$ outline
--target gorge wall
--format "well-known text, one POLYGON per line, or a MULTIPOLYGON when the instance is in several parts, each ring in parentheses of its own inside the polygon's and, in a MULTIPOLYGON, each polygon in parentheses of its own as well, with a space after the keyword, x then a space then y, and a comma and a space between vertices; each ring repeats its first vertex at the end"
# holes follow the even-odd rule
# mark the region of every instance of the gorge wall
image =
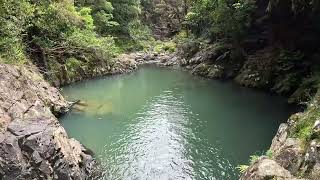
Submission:
POLYGON ((59 123, 56 117, 67 112, 70 105, 60 94, 58 89, 52 87, 44 80, 35 67, 15 66, 1 64, 0 67, 0 152, 1 156, 0 161, 0 179, 6 180, 17 179, 25 180, 32 179, 85 179, 92 175, 94 171, 96 163, 92 156, 77 140, 69 138, 63 127, 59 123))

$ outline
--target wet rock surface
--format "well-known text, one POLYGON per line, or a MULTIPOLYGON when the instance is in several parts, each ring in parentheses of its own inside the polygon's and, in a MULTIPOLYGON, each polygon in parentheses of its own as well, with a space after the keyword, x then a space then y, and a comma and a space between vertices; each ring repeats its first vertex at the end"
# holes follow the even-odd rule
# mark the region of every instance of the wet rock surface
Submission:
POLYGON ((41 75, 36 71, 34 67, 18 67, 6 65, 0 65, 0 179, 6 180, 17 179, 25 180, 32 179, 87 179, 93 172, 96 164, 92 156, 88 154, 84 147, 80 143, 74 139, 70 139, 64 129, 59 123, 55 115, 60 115, 66 113, 70 104, 60 95, 58 89, 51 87, 48 83, 44 81, 41 75))

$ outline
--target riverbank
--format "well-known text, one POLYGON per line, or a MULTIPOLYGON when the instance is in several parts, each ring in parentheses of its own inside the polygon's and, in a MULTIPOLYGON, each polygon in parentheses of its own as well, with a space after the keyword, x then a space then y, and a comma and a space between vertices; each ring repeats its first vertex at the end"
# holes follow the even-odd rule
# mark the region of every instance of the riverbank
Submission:
POLYGON ((1 64, 0 67, 0 126, 0 179, 6 180, 15 179, 85 179, 94 174, 94 171, 96 163, 92 155, 76 140, 68 137, 67 133, 58 121, 57 117, 67 112, 70 105, 60 94, 59 90, 49 85, 42 77, 34 66, 30 67, 6 65, 1 64))
MULTIPOLYGON (((3 102, 1 107, 2 141, 3 170, 2 175, 8 175, 10 168, 15 169, 13 175, 23 178, 35 178, 62 177, 79 179, 90 176, 94 172, 95 162, 93 158, 78 141, 69 138, 57 120, 57 116, 68 111, 69 103, 65 101, 58 91, 45 82, 35 68, 31 68, 2 65, 0 71, 2 75, 2 90, 4 97, 1 98, 3 102), (69 167, 68 171, 61 171, 65 166, 69 167), (9 150, 9 146, 14 148, 14 151, 9 150), (20 94, 17 100, 15 94, 20 94), (30 96, 30 89, 33 90, 30 96)), ((256 73, 252 73, 253 70, 257 72, 259 68, 252 66, 258 59, 249 58, 243 61, 238 61, 239 57, 234 55, 231 47, 214 44, 205 48, 201 48, 197 50, 179 51, 173 54, 159 53, 138 53, 124 54, 116 58, 114 69, 99 67, 100 71, 93 71, 82 73, 79 77, 62 79, 55 85, 60 86, 88 78, 92 78, 100 76, 132 72, 137 69, 139 65, 148 64, 154 64, 161 66, 183 68, 196 75, 214 79, 233 79, 240 84, 249 87, 268 90, 275 92, 269 82, 266 74, 267 70, 256 73)), ((319 161, 317 149, 318 132, 316 123, 318 111, 318 101, 315 95, 314 100, 306 111, 292 116, 287 123, 281 125, 277 134, 274 139, 270 149, 271 156, 264 156, 254 161, 243 174, 241 179, 262 179, 266 177, 285 177, 291 179, 295 177, 307 177, 313 179, 320 177, 317 173, 319 161)), ((4 179, 10 179, 11 176, 3 176, 4 179)))
POLYGON ((158 67, 154 65, 143 65, 136 71, 129 74, 98 78, 69 85, 62 88, 62 94, 70 101, 81 99, 86 105, 76 107, 73 111, 61 118, 60 122, 69 134, 83 143, 94 152, 103 165, 104 179, 209 179, 217 178, 222 179, 239 179, 239 171, 235 168, 240 164, 245 163, 250 155, 255 152, 261 152, 268 148, 270 142, 277 130, 280 123, 287 119, 292 111, 292 107, 286 104, 286 98, 256 90, 242 87, 230 81, 215 81, 195 76, 186 71, 172 67, 158 67), (229 133, 224 133, 227 128, 229 133))
POLYGON ((261 89, 271 92, 287 96, 288 102, 302 105, 307 109, 303 112, 292 115, 286 123, 280 125, 278 132, 274 138, 266 156, 252 160, 250 165, 247 169, 242 168, 243 174, 240 179, 292 179, 299 178, 320 179, 319 169, 320 165, 319 138, 319 95, 316 74, 308 69, 306 64, 299 64, 301 56, 294 54, 286 54, 274 47, 266 47, 245 56, 237 53, 237 50, 228 45, 216 43, 201 49, 190 55, 190 47, 182 50, 182 57, 180 61, 181 65, 194 74, 215 79, 226 79, 233 80, 239 84, 247 87, 261 89))
POLYGON ((277 133, 273 139, 268 154, 251 160, 249 166, 242 166, 241 170, 243 173, 240 179, 244 180, 251 179, 268 179, 272 178, 281 179, 296 179, 300 178, 317 179, 320 177, 319 170, 320 165, 319 150, 320 145, 319 142, 319 93, 314 94, 318 90, 308 73, 306 69, 299 69, 300 83, 298 86, 291 80, 297 75, 296 67, 289 62, 282 62, 283 54, 279 54, 276 49, 268 48, 258 51, 246 57, 237 56, 231 46, 218 44, 214 44, 203 48, 199 48, 193 51, 191 46, 175 54, 164 54, 152 53, 150 54, 136 53, 131 54, 125 57, 135 61, 139 64, 152 63, 162 66, 172 66, 181 67, 193 74, 212 79, 222 79, 233 80, 243 86, 259 89, 287 96, 288 102, 297 104, 303 102, 309 101, 305 107, 305 111, 291 116, 286 123, 281 124, 277 133))

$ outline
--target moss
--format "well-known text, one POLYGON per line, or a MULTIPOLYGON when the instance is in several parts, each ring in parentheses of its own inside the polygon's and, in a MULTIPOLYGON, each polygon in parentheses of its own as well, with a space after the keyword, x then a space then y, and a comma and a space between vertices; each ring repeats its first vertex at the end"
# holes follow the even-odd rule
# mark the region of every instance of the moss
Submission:
POLYGON ((290 132, 290 136, 295 138, 299 138, 303 142, 305 146, 312 140, 315 139, 319 139, 320 136, 318 134, 314 134, 313 131, 313 126, 315 122, 320 116, 320 111, 319 107, 315 104, 314 105, 315 101, 312 102, 314 103, 310 103, 309 106, 305 112, 301 117, 296 120, 295 124, 290 132))

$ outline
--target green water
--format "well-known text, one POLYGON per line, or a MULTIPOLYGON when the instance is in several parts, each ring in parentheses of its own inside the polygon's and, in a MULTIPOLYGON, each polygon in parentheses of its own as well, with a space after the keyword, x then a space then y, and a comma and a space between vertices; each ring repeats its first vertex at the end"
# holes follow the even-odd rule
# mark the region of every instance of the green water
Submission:
POLYGON ((235 167, 240 164, 246 164, 250 155, 265 152, 268 148, 279 124, 287 119, 291 110, 284 98, 240 87, 234 84, 199 78, 179 70, 171 70, 152 67, 145 67, 132 74, 109 77, 77 83, 63 88, 63 93, 69 101, 81 99, 89 104, 81 110, 74 110, 60 120, 71 137, 75 138, 95 152, 104 167, 103 179, 111 180, 116 179, 122 180, 129 179, 146 180, 193 179, 237 179, 239 174, 235 167))

